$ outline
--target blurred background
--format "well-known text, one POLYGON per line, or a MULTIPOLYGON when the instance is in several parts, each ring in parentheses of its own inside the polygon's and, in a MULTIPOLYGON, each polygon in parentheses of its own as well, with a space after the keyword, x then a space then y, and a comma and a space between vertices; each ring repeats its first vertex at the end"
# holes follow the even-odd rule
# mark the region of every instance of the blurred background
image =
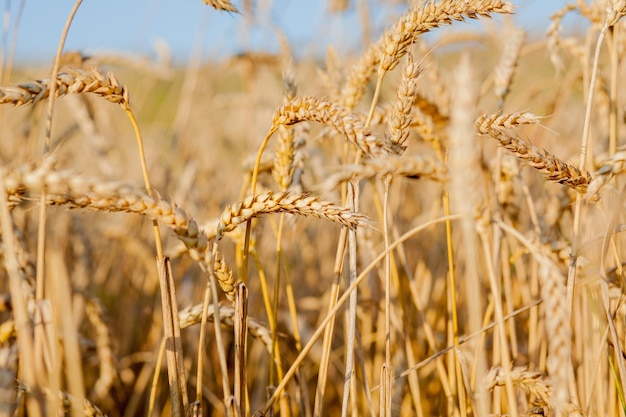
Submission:
MULTIPOLYGON (((324 56, 328 45, 332 44, 339 54, 361 50, 364 39, 359 17, 367 8, 371 22, 371 36, 376 37, 398 17, 407 7, 406 1, 391 0, 360 0, 356 1, 280 0, 234 1, 235 5, 242 11, 242 15, 222 16, 199 0, 110 0, 106 1, 86 1, 81 5, 68 37, 65 49, 96 53, 114 51, 153 56, 170 52, 175 63, 184 64, 189 58, 190 53, 202 50, 203 58, 218 59, 244 51, 257 50, 276 52, 278 48, 276 29, 282 31, 290 41, 295 53, 324 56), (343 2, 347 7, 336 7, 343 2), (376 7, 385 2, 386 7, 376 7), (254 22, 249 19, 254 14, 254 22)), ((67 17, 74 4, 72 0, 51 1, 47 0, 4 0, 3 39, 11 40, 16 33, 16 63, 20 64, 39 65, 51 62, 67 17)), ((528 31, 531 37, 541 37, 549 25, 549 17, 565 4, 567 0, 514 0, 517 9, 514 21, 528 31)), ((569 16, 563 21, 567 30, 577 29, 586 23, 569 16)), ((486 23, 482 21, 465 23, 467 29, 486 23)), ((456 31, 465 26, 456 24, 456 31)))

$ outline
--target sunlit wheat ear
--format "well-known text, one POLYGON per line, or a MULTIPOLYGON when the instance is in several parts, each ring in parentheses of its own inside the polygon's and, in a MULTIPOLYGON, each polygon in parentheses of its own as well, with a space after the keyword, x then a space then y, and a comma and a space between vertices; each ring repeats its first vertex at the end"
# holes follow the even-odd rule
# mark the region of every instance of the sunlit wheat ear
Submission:
POLYGON ((506 115, 484 115, 478 118, 476 125, 479 133, 487 135, 498 141, 501 146, 513 155, 539 171, 550 181, 558 182, 571 188, 582 194, 586 194, 590 179, 590 175, 586 172, 582 172, 573 165, 563 161, 546 151, 541 149, 518 136, 511 128, 524 124, 537 123, 537 116, 527 113, 514 113, 506 115))
POLYGON ((422 7, 412 9, 396 22, 391 29, 384 34, 381 44, 382 55, 379 73, 391 71, 396 67, 400 59, 407 53, 410 46, 418 36, 440 26, 451 24, 455 21, 462 21, 466 18, 490 17, 494 13, 512 14, 514 9, 513 4, 497 0, 444 0, 437 3, 430 1, 422 7))
MULTIPOLYGON (((91 71, 73 70, 58 74, 56 96, 59 97, 69 94, 90 93, 98 95, 109 101, 120 104, 124 108, 129 108, 129 96, 127 88, 121 85, 113 74, 104 74, 93 68, 91 71)), ((22 84, 12 87, 6 87, 0 88, 0 103, 5 104, 12 104, 16 106, 20 106, 30 104, 35 104, 47 98, 49 94, 50 80, 37 80, 32 82, 22 84)))
POLYGON ((299 97, 290 101, 276 110, 273 117, 272 126, 272 130, 277 128, 281 125, 290 125, 305 121, 315 121, 331 127, 346 138, 350 142, 356 146, 367 156, 374 156, 387 153, 387 149, 383 141, 370 133, 365 127, 358 115, 352 113, 345 108, 339 105, 313 97, 299 97))
POLYGON ((215 9, 219 11, 225 11, 229 12, 240 13, 239 12, 235 6, 234 6, 230 0, 203 0, 204 3, 211 6, 215 9))
MULTIPOLYGON (((536 404, 542 407, 546 406, 553 410, 552 395, 550 387, 542 373, 538 372, 529 371, 527 367, 516 367, 510 371, 512 382, 525 392, 534 396, 536 404)), ((496 386, 505 386, 505 380, 502 368, 498 367, 490 369, 484 381, 488 391, 492 390, 496 386)))
POLYGON ((471 1, 459 0, 445 0, 437 3, 430 1, 425 5, 413 8, 403 16, 387 31, 383 35, 379 41, 370 45, 349 72, 340 94, 341 99, 340 103, 348 109, 353 109, 361 100, 372 77, 379 71, 383 73, 393 70, 397 65, 399 61, 408 51, 410 45, 422 34, 440 26, 450 24, 454 21, 469 18, 489 17, 493 13, 512 13, 514 9, 512 4, 497 0, 475 0, 471 1))
POLYGON ((405 144, 410 134, 410 126, 412 119, 412 108, 417 94, 418 80, 421 71, 417 63, 414 63, 410 53, 407 57, 407 61, 403 70, 401 82, 397 92, 397 98, 393 105, 392 111, 387 120, 387 125, 389 133, 388 142, 393 153, 402 154, 407 148, 405 144))
MULTIPOLYGON (((272 349, 272 337, 269 329, 256 319, 248 317, 248 330, 252 336, 260 340, 264 345, 269 353, 272 349)), ((203 304, 197 304, 180 310, 179 314, 181 329, 187 328, 202 322, 202 316, 203 304)), ((236 310, 230 306, 220 306, 219 310, 220 316, 221 324, 229 326, 234 326, 233 318, 236 310)), ((212 322, 214 315, 214 305, 209 303, 208 310, 208 319, 212 322)))
POLYGON ((354 212, 347 208, 325 201, 320 201, 318 197, 305 194, 291 194, 287 192, 269 192, 250 196, 235 204, 226 208, 221 216, 217 229, 217 238, 221 237, 225 233, 234 230, 238 225, 262 214, 279 213, 287 213, 297 215, 314 217, 324 219, 340 225, 352 228, 369 225, 369 220, 365 215, 354 212))

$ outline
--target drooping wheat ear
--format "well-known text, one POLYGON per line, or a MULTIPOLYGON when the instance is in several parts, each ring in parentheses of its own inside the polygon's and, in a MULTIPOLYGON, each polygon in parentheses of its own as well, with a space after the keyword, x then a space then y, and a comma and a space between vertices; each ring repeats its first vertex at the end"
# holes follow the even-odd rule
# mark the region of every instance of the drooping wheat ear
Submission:
POLYGON ((549 337, 548 344, 548 354, 547 367, 551 382, 554 405, 558 411, 563 411, 570 405, 569 384, 569 372, 571 368, 571 334, 569 309, 566 294, 565 277, 546 256, 540 263, 538 276, 541 284, 541 295, 543 302, 545 319, 546 333, 549 337))
POLYGON ((559 47, 561 43, 560 33, 562 32, 562 20, 567 13, 577 9, 577 5, 569 3, 556 12, 550 17, 551 21, 546 33, 546 45, 550 59, 555 68, 559 71, 563 68, 563 63, 559 53, 559 47))
POLYGON ((342 183, 350 180, 355 177, 362 180, 378 177, 383 178, 389 175, 416 179, 421 178, 429 179, 440 182, 445 181, 445 168, 441 163, 435 160, 427 159, 421 157, 417 155, 403 155, 402 157, 396 156, 391 156, 384 158, 377 158, 365 160, 360 164, 356 165, 348 165, 340 167, 339 172, 330 176, 321 184, 314 189, 320 192, 327 192, 335 189, 342 183))
POLYGON ((407 52, 410 46, 418 36, 440 26, 451 24, 455 21, 462 21, 466 18, 490 17, 494 13, 511 14, 515 8, 512 4, 498 0, 445 0, 436 3, 430 0, 426 5, 411 9, 401 18, 383 36, 381 46, 382 55, 379 70, 379 75, 392 70, 396 67, 399 61, 407 52))
POLYGON ((520 51, 526 36, 526 32, 521 29, 511 29, 507 34, 502 53, 499 63, 494 72, 494 91, 497 98, 502 106, 509 92, 514 72, 518 62, 520 51))
MULTIPOLYGON (((200 228, 195 220, 179 207, 166 201, 153 198, 132 186, 117 182, 104 182, 100 180, 81 177, 70 171, 53 171, 54 160, 49 158, 36 164, 29 164, 5 173, 2 178, 8 194, 22 193, 26 190, 38 192, 46 191, 48 204, 65 206, 71 208, 86 208, 100 211, 117 212, 127 212, 145 216, 152 220, 157 220, 170 228, 185 245, 192 259, 198 262, 203 272, 208 272, 210 259, 209 236, 200 228)), ((214 264, 214 270, 220 285, 229 298, 234 297, 234 289, 235 283, 231 273, 221 259, 217 257, 214 264)))
POLYGON ((369 225, 369 220, 365 215, 352 211, 347 208, 325 201, 320 201, 318 197, 305 194, 291 194, 287 192, 268 192, 247 197, 243 200, 226 208, 221 216, 217 229, 217 238, 230 231, 234 230, 238 225, 262 214, 277 213, 285 212, 296 215, 309 216, 328 220, 334 223, 351 228, 369 225))
MULTIPOLYGON (((269 353, 272 349, 272 338, 270 330, 259 321, 249 316, 247 320, 248 326, 248 330, 252 336, 260 340, 264 345, 269 353)), ((201 323, 202 317, 203 304, 192 305, 179 311, 180 325, 182 329, 201 323)), ((234 326, 233 320, 235 313, 235 309, 231 306, 219 306, 220 323, 229 326, 234 326)), ((209 304, 207 314, 208 319, 212 321, 214 316, 214 304, 209 304)))
MULTIPOLYGON (((509 371, 514 384, 527 393, 533 395, 536 399, 536 404, 540 406, 545 406, 553 408, 551 397, 551 392, 549 384, 544 380, 544 376, 541 372, 529 371, 525 365, 521 367, 516 367, 509 371)), ((505 380, 502 367, 495 367, 489 371, 485 379, 486 388, 490 391, 496 386, 505 386, 505 380)))
POLYGON ((304 121, 315 121, 331 127, 346 138, 350 142, 357 146, 366 156, 373 156, 387 153, 387 150, 383 142, 369 132, 365 127, 358 115, 352 113, 345 108, 339 105, 313 97, 302 97, 294 99, 277 109, 273 117, 272 126, 272 131, 282 125, 290 125, 304 121))
POLYGON ((229 12, 240 13, 239 12, 235 6, 234 6, 230 0, 203 0, 204 3, 211 6, 215 9, 219 11, 225 11, 229 12))
POLYGON ((391 114, 387 119, 387 125, 389 133, 388 141, 392 152, 399 155, 403 153, 407 148, 405 144, 410 132, 410 126, 412 119, 412 111, 413 103, 417 94, 418 81, 421 70, 417 63, 413 62, 412 54, 408 54, 406 64, 404 68, 400 85, 397 92, 397 97, 394 103, 391 114))
POLYGON ((586 194, 590 179, 589 173, 581 171, 573 165, 566 162, 526 141, 509 129, 522 124, 537 123, 537 117, 528 113, 514 113, 506 115, 484 115, 478 118, 476 123, 479 133, 487 135, 495 139, 509 152, 543 174, 548 180, 563 184, 582 194, 586 194))
MULTIPOLYGON (((69 94, 90 93, 98 95, 109 101, 120 104, 123 108, 129 108, 129 94, 127 88, 121 85, 112 73, 104 74, 94 68, 89 72, 75 69, 58 74, 56 96, 59 97, 69 94)), ((32 82, 21 84, 17 86, 0 88, 0 104, 12 104, 16 106, 20 106, 30 104, 35 104, 42 100, 46 99, 49 95, 50 80, 37 80, 32 82)))

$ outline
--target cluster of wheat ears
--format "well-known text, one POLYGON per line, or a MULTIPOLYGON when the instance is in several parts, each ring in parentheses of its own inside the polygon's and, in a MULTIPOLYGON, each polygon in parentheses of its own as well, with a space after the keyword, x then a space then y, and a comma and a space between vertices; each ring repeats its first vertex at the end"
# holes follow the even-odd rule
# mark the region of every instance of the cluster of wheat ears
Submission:
MULTIPOLYGON (((208 64, 193 58, 184 69, 116 54, 64 51, 64 43, 81 0, 77 1, 69 16, 52 69, 13 68, 11 48, 2 48, 1 101, 0 195, 1 256, 4 279, 0 288, 0 415, 219 416, 348 416, 623 416, 626 412, 626 336, 624 230, 626 152, 624 148, 626 112, 618 82, 624 75, 626 0, 573 1, 553 15, 544 37, 530 36, 514 23, 515 3, 498 0, 411 1, 405 13, 388 22, 374 42, 370 7, 398 11, 397 7, 363 1, 329 1, 328 14, 339 15, 350 7, 359 9, 363 49, 342 57, 330 46, 324 60, 299 52, 277 28, 279 54, 249 52, 208 64), (561 21, 574 14, 585 25, 576 35, 566 35, 561 21), (490 24, 468 31, 463 20, 496 17, 490 24)), ((249 25, 272 3, 244 1, 240 10, 228 0, 203 0, 212 14, 228 13, 249 25)))

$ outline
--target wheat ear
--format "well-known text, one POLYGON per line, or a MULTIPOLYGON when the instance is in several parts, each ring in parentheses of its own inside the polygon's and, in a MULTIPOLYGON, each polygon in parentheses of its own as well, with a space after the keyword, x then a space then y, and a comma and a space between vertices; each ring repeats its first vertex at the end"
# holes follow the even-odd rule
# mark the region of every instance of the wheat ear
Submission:
POLYGON ((400 59, 407 53, 410 46, 418 36, 440 26, 451 24, 455 21, 462 21, 466 18, 476 19, 480 17, 489 17, 495 13, 511 14, 515 8, 512 4, 498 0, 445 0, 437 3, 430 1, 422 7, 417 7, 410 10, 394 24, 392 28, 385 33, 382 39, 381 46, 382 53, 379 74, 393 70, 397 65, 400 59))
POLYGON ((235 6, 234 6, 230 0, 203 0, 204 3, 210 6, 219 11, 224 11, 236 13, 240 13, 239 12, 235 6))
POLYGON ((238 225, 262 214, 277 213, 288 213, 325 219, 337 224, 353 229, 359 226, 369 225, 369 221, 365 215, 352 211, 347 208, 325 201, 320 201, 318 197, 305 194, 291 194, 287 192, 269 192, 250 196, 239 202, 229 206, 224 210, 217 227, 217 235, 219 239, 223 234, 235 229, 238 225))
POLYGON ((290 100, 275 111, 272 123, 272 131, 282 125, 290 125, 305 121, 315 121, 331 127, 346 138, 350 142, 357 146, 365 155, 370 156, 383 154, 387 152, 386 148, 383 142, 369 132, 365 127, 359 116, 351 112, 347 109, 337 104, 314 97, 300 97, 290 100))
POLYGON ((582 194, 586 193, 590 181, 589 174, 545 151, 519 137, 511 128, 525 124, 537 123, 537 116, 527 113, 513 113, 506 115, 484 115, 478 118, 476 125, 479 133, 487 135, 497 140, 501 146, 512 154, 540 172, 549 180, 563 184, 582 194))
POLYGON ((397 92, 397 97, 390 115, 387 120, 387 125, 389 133, 388 141, 393 152, 397 154, 402 154, 407 148, 405 144, 410 134, 410 125, 412 121, 412 107, 417 95, 418 80, 421 71, 417 63, 414 63, 411 54, 409 54, 404 68, 400 85, 397 92))
MULTIPOLYGON (((215 235, 207 235, 198 225, 197 221, 179 207, 166 201, 151 197, 134 187, 118 182, 104 182, 100 180, 81 177, 70 171, 52 171, 53 159, 47 159, 37 164, 29 164, 5 173, 2 179, 8 194, 23 194, 25 190, 39 192, 46 191, 47 204, 62 205, 71 208, 85 208, 102 211, 115 212, 127 212, 142 215, 162 223, 169 227, 185 245, 192 259, 196 260, 205 273, 209 271, 208 263, 210 258, 209 241, 215 235)), ((235 282, 230 271, 222 259, 215 256, 214 268, 219 284, 230 300, 234 300, 234 292, 235 282)))
MULTIPOLYGON (((104 74, 94 68, 89 71, 74 69, 58 74, 56 81, 57 85, 56 93, 56 97, 63 96, 69 94, 86 93, 90 93, 98 95, 109 101, 120 104, 123 108, 129 108, 129 96, 127 88, 121 85, 112 73, 104 74)), ((16 86, 0 88, 0 104, 11 104, 18 106, 37 103, 49 97, 50 88, 50 79, 38 80, 27 83, 20 84, 16 86)))

